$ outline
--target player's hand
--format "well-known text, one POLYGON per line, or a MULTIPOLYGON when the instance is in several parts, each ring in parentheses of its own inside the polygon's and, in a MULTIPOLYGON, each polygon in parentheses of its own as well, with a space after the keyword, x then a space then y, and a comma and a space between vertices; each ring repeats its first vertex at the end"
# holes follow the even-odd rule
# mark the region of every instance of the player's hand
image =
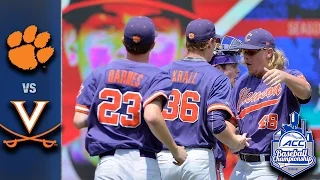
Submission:
POLYGON ((175 165, 180 166, 183 164, 187 157, 187 153, 184 147, 182 146, 177 146, 176 150, 173 152, 172 153, 173 157, 175 160, 175 162, 173 162, 175 165))
POLYGON ((251 141, 251 138, 247 138, 246 136, 248 135, 245 133, 241 135, 236 135, 236 139, 238 140, 238 143, 237 147, 233 148, 230 148, 230 149, 233 153, 237 152, 241 150, 245 147, 249 147, 249 141, 251 141))
POLYGON ((262 78, 263 82, 268 86, 274 86, 278 84, 279 83, 284 82, 284 81, 286 77, 286 73, 283 71, 276 69, 268 70, 270 69, 265 68, 264 69, 266 72, 262 78))

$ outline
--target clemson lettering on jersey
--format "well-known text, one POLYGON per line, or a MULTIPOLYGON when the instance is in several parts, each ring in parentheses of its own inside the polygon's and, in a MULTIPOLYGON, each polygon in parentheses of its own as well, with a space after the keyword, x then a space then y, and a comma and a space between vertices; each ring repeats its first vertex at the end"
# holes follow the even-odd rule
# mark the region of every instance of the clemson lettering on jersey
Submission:
POLYGON ((135 87, 139 87, 141 83, 141 79, 143 79, 144 75, 136 72, 124 70, 113 70, 113 69, 109 71, 108 76, 108 83, 113 84, 111 83, 116 83, 130 86, 135 87))
POLYGON ((260 99, 262 100, 266 98, 268 98, 272 96, 279 96, 282 90, 281 84, 279 82, 279 84, 273 87, 270 87, 261 92, 262 91, 254 92, 250 92, 251 88, 247 88, 247 87, 241 89, 239 95, 239 99, 237 105, 238 109, 238 113, 240 110, 240 106, 241 106, 247 103, 256 102, 260 100, 260 99))
POLYGON ((172 79, 171 77, 172 82, 182 83, 191 84, 195 84, 195 80, 198 74, 197 72, 184 71, 178 70, 174 70, 172 73, 172 79))
POLYGON ((266 88, 264 91, 250 92, 251 88, 247 88, 247 87, 241 89, 239 93, 239 99, 237 103, 237 111, 240 112, 240 107, 246 104, 254 102, 258 102, 260 100, 265 100, 264 102, 259 103, 248 107, 243 109, 238 117, 239 118, 240 118, 246 114, 247 114, 258 109, 260 109, 263 107, 269 106, 275 104, 277 104, 280 100, 280 98, 272 100, 267 100, 266 99, 271 97, 274 96, 279 96, 282 90, 281 84, 280 83, 275 86, 266 88))

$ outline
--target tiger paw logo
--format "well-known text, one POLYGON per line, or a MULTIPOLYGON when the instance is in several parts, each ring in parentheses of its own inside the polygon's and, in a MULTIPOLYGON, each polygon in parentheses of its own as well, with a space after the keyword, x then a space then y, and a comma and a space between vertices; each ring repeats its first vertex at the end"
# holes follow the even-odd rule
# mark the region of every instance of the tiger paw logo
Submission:
POLYGON ((26 71, 33 70, 37 67, 39 63, 43 64, 47 62, 52 56, 54 52, 54 48, 47 46, 48 42, 50 39, 50 33, 46 32, 42 32, 37 35, 36 36, 38 28, 34 25, 30 25, 24 30, 23 34, 19 31, 12 32, 7 39, 7 43, 10 48, 8 53, 8 57, 11 63, 18 68, 26 71))

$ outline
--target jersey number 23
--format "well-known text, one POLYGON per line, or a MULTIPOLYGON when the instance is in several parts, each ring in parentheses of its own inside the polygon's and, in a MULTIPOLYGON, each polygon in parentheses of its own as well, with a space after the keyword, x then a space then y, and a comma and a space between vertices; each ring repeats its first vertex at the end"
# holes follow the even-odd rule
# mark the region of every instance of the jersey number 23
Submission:
POLYGON ((119 126, 119 122, 122 127, 135 128, 141 124, 141 102, 142 98, 140 93, 134 92, 129 91, 123 94, 119 90, 115 89, 105 88, 100 91, 99 95, 99 99, 105 100, 98 105, 97 110, 97 115, 98 119, 101 123, 114 126, 119 126), (123 104, 127 104, 125 114, 117 113, 122 108, 123 104), (107 101, 111 98, 111 102, 107 101))

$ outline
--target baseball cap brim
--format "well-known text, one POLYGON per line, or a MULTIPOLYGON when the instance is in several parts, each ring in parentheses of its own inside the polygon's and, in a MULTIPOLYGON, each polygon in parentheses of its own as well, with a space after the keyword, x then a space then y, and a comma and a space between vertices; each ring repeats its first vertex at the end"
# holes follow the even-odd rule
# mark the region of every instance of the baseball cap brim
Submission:
POLYGON ((232 64, 239 64, 239 61, 235 62, 231 62, 217 63, 212 63, 213 66, 221 65, 232 64))
POLYGON ((216 65, 229 64, 238 64, 239 62, 239 57, 236 55, 216 55, 216 56, 214 55, 211 60, 210 64, 216 66, 216 65))
POLYGON ((242 44, 238 47, 241 49, 255 50, 259 49, 263 49, 263 47, 253 45, 247 44, 242 44))

